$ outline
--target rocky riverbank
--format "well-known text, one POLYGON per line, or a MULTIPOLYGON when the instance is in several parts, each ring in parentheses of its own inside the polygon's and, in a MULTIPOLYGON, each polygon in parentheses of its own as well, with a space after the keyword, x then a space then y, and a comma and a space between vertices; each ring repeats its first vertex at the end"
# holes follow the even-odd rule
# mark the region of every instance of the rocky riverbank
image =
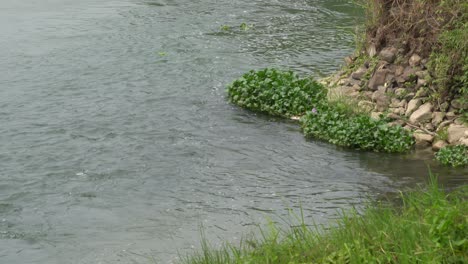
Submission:
POLYGON ((356 102, 358 107, 368 111, 374 119, 387 118, 390 125, 400 125, 413 132, 417 148, 432 148, 435 152, 445 146, 462 144, 468 146, 468 126, 461 113, 468 109, 468 101, 460 96, 455 96, 439 103, 431 96, 431 92, 435 89, 430 83, 433 78, 427 68, 428 58, 423 58, 415 53, 405 56, 404 51, 391 47, 386 47, 377 53, 374 48, 367 49, 367 54, 360 57, 345 57, 346 67, 333 76, 322 81, 330 88, 330 97, 343 96, 356 102))

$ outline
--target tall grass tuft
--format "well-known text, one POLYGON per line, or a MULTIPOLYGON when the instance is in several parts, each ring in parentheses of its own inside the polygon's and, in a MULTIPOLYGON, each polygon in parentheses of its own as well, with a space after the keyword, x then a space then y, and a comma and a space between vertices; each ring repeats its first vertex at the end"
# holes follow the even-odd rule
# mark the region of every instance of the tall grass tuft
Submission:
POLYGON ((298 263, 468 263, 468 190, 467 186, 448 194, 441 189, 433 179, 427 187, 401 194, 398 205, 394 203, 385 202, 369 205, 361 215, 355 210, 342 214, 340 219, 334 224, 327 227, 319 226, 309 227, 303 221, 298 225, 287 230, 283 230, 276 225, 270 224, 267 229, 260 229, 260 235, 253 239, 245 240, 238 246, 226 244, 220 249, 214 249, 204 240, 201 252, 183 258, 182 263, 190 264, 261 263, 283 263, 287 264, 298 263))

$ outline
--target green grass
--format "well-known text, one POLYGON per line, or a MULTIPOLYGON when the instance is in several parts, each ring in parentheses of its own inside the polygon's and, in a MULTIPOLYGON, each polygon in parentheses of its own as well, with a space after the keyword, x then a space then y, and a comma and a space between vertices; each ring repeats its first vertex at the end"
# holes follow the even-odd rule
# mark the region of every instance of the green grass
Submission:
POLYGON ((221 249, 213 249, 205 239, 202 245, 202 250, 198 253, 182 258, 181 263, 190 264, 213 264, 240 263, 244 264, 265 263, 291 264, 296 263, 432 263, 468 263, 468 203, 466 199, 468 195, 468 190, 467 186, 448 194, 438 187, 436 181, 432 180, 428 187, 424 189, 419 189, 402 194, 399 205, 382 202, 368 206, 360 216, 355 210, 345 214, 328 228, 320 227, 309 228, 304 222, 287 230, 283 230, 275 224, 271 224, 265 229, 260 230, 260 236, 250 239, 245 239, 238 247, 226 243, 221 249))

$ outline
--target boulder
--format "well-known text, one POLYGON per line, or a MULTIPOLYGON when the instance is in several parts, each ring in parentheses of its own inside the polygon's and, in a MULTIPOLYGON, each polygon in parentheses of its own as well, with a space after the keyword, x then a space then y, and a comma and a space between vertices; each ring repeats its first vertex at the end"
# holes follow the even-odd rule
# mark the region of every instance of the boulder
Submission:
POLYGON ((384 69, 378 69, 373 75, 369 81, 368 86, 369 89, 373 90, 377 90, 378 86, 382 86, 385 84, 387 75, 388 74, 388 70, 384 69))
POLYGON ((396 67, 395 70, 395 76, 399 76, 403 74, 405 68, 402 66, 400 65, 396 67))
POLYGON ((393 47, 386 47, 388 48, 384 48, 379 54, 379 57, 380 59, 389 63, 393 63, 396 57, 397 49, 393 47))
POLYGON ((465 101, 460 98, 452 100, 451 105, 453 108, 458 109, 468 109, 468 100, 465 101))
POLYGON ((459 140, 459 144, 463 145, 468 146, 468 138, 462 138, 459 140))
POLYGON ((409 101, 405 114, 408 117, 422 104, 422 100, 420 99, 411 99, 413 100, 409 101))
POLYGON ((445 113, 441 112, 433 112, 432 117, 432 124, 436 127, 442 122, 445 116, 445 113))
POLYGON ((402 88, 397 88, 395 91, 395 95, 400 98, 405 97, 403 96, 407 93, 406 89, 402 88))
POLYGON ((409 61, 409 65, 412 67, 414 67, 420 65, 421 59, 422 59, 419 55, 415 54, 414 54, 410 57, 409 61))
POLYGON ((442 140, 437 140, 433 142, 432 146, 432 150, 437 151, 438 151, 442 148, 448 145, 448 143, 446 141, 442 140))
POLYGON ((415 147, 419 149, 426 148, 430 146, 431 146, 432 138, 427 137, 427 134, 415 132, 413 135, 414 135, 415 141, 415 147))
POLYGON ((387 118, 391 119, 392 120, 398 120, 402 118, 397 114, 393 113, 389 113, 388 115, 387 113, 387 118))
POLYGON ((426 103, 422 105, 416 110, 416 111, 411 114, 409 121, 414 124, 423 123, 424 123, 431 120, 432 116, 432 104, 430 103, 426 103))
POLYGON ((366 74, 367 70, 365 67, 361 66, 361 67, 356 70, 356 71, 351 74, 351 77, 356 80, 361 80, 364 75, 366 74))
POLYGON ((425 141, 431 143, 433 141, 434 137, 433 135, 427 134, 419 130, 413 134, 416 141, 416 143, 421 141, 425 141))
POLYGON ((468 128, 462 125, 452 124, 448 127, 447 131, 448 137, 448 141, 450 144, 454 144, 458 142, 460 139, 464 137, 465 132, 466 130, 467 132, 468 128))

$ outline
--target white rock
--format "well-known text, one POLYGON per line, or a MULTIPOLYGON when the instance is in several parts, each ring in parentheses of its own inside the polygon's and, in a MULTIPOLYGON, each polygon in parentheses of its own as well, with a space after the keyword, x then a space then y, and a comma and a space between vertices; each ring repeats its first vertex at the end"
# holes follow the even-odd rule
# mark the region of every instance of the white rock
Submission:
POLYGON ((419 99, 414 99, 410 101, 409 101, 405 114, 408 118, 422 103, 422 100, 418 98, 419 99))
POLYGON ((415 112, 411 114, 409 121, 414 124, 421 123, 423 123, 431 120, 432 116, 432 104, 430 103, 425 103, 425 104, 419 107, 415 112))

